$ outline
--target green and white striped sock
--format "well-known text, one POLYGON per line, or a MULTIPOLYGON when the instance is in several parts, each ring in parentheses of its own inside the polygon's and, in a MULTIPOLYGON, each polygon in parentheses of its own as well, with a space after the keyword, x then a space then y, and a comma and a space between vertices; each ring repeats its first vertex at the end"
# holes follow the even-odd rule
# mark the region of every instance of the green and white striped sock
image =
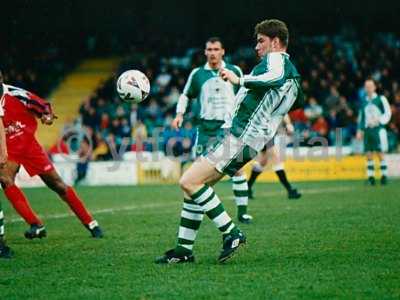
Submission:
POLYGON ((4 227, 4 215, 2 210, 1 203, 0 204, 0 238, 3 238, 5 232, 4 227))
POLYGON ((197 203, 192 200, 188 199, 184 199, 183 207, 181 214, 181 218, 178 235, 178 245, 177 250, 181 247, 186 248, 181 250, 185 251, 187 250, 192 251, 194 242, 196 238, 198 231, 204 216, 204 213, 201 207, 197 203))
POLYGON ((367 160, 367 177, 374 177, 375 172, 374 169, 374 161, 372 160, 367 160))
POLYGON ((248 198, 248 185, 245 176, 241 175, 242 176, 233 176, 232 179, 232 186, 239 217, 245 214, 247 214, 248 198))
POLYGON ((220 231, 224 234, 230 233, 235 230, 238 230, 236 226, 232 221, 232 220, 225 210, 220 200, 211 187, 205 185, 198 191, 191 196, 192 200, 198 204, 206 214, 214 223, 220 231))
POLYGON ((388 169, 387 164, 385 160, 382 160, 380 163, 381 176, 383 176, 387 177, 388 171, 387 171, 388 169))

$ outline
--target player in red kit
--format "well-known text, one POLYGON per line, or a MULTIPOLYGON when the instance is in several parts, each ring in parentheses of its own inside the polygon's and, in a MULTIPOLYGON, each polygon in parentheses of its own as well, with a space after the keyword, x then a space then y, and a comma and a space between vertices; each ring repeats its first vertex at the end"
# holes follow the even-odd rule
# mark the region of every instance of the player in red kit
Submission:
POLYGON ((24 167, 30 176, 38 175, 48 187, 57 193, 69 206, 86 228, 90 231, 92 236, 99 239, 103 236, 102 231, 97 222, 87 210, 73 188, 65 184, 55 169, 52 163, 44 150, 35 138, 35 133, 37 129, 37 118, 39 118, 43 124, 51 125, 55 117, 50 104, 34 94, 20 88, 5 84, 2 84, 2 78, 0 82, 3 88, 3 96, 1 101, 1 105, 4 111, 3 121, 6 135, 6 140, 8 155, 7 163, 3 169, 0 169, 0 180, 5 195, 9 200, 15 209, 31 227, 25 233, 25 237, 29 239, 46 237, 46 231, 42 221, 38 217, 30 206, 25 195, 15 184, 15 177, 18 172, 21 165, 24 167))

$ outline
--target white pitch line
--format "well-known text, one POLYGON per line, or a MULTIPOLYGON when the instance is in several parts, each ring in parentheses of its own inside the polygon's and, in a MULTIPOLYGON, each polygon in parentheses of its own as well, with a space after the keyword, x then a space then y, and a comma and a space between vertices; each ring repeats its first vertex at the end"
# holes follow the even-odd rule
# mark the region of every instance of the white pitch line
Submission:
MULTIPOLYGON (((144 209, 155 208, 166 207, 171 206, 170 203, 163 203, 165 204, 159 203, 161 204, 154 204, 136 205, 126 206, 115 208, 109 208, 90 211, 94 214, 112 214, 116 212, 125 211, 129 211, 139 209, 144 209)), ((47 220, 58 219, 66 218, 71 217, 75 217, 75 216, 71 211, 70 213, 66 213, 41 216, 42 218, 47 220)), ((24 222, 24 220, 18 217, 16 218, 12 218, 8 220, 6 220, 6 223, 15 223, 24 222)))
MULTIPOLYGON (((321 189, 315 188, 317 189, 308 189, 300 190, 300 191, 303 195, 314 194, 326 193, 339 192, 344 192, 352 190, 352 188, 350 187, 331 187, 329 188, 321 189)), ((266 197, 275 196, 286 195, 286 193, 282 188, 282 191, 277 191, 261 193, 256 193, 257 198, 258 197, 266 197)), ((234 196, 226 196, 222 198, 230 199, 234 199, 234 196)))
MULTIPOLYGON (((134 205, 113 208, 108 208, 96 210, 91 211, 94 214, 112 214, 118 212, 125 211, 129 211, 141 209, 148 209, 166 207, 172 207, 171 203, 160 203, 156 204, 134 205)), ((302 190, 302 194, 316 194, 323 193, 342 192, 351 190, 351 187, 330 187, 332 188, 318 189, 308 189, 302 190)), ((41 216, 43 219, 50 220, 66 218, 71 217, 75 217, 73 213, 69 213, 56 214, 41 216)), ((286 193, 283 191, 278 191, 274 192, 257 193, 258 196, 276 196, 283 195, 286 193)), ((19 217, 18 217, 6 220, 7 224, 23 222, 25 221, 19 217)), ((223 196, 222 199, 234 199, 234 196, 223 196)))

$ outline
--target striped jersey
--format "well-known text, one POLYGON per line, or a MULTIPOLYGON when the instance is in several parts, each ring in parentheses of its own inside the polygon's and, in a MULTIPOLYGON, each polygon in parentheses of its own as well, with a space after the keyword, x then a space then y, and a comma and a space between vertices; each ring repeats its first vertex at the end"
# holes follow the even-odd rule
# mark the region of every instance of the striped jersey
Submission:
POLYGON ((374 93, 371 97, 367 97, 362 101, 360 111, 358 117, 358 128, 362 130, 369 128, 383 128, 390 121, 391 115, 391 111, 389 103, 385 96, 374 93))
MULTIPOLYGON (((199 100, 200 108, 200 119, 210 121, 223 121, 230 124, 235 105, 235 94, 239 86, 235 86, 228 82, 223 80, 219 75, 219 70, 212 69, 207 62, 204 66, 194 69, 190 74, 188 80, 182 93, 189 98, 196 98, 199 100)), ((234 72, 239 76, 243 76, 240 67, 222 62, 222 67, 230 70, 234 72)))
POLYGON ((236 107, 232 122, 231 133, 242 140, 246 144, 258 151, 262 149, 267 142, 273 138, 284 116, 291 108, 296 100, 300 100, 303 96, 300 85, 300 76, 297 70, 290 60, 288 54, 284 52, 273 52, 266 55, 259 64, 255 66, 251 73, 240 78, 240 83, 241 87, 236 96, 236 107))

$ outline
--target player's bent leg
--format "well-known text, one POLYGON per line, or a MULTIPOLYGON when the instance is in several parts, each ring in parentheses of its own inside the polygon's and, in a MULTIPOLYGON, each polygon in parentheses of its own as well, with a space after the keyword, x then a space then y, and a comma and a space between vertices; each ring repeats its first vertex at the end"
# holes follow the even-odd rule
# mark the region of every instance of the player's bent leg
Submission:
POLYGON ((59 195, 61 199, 65 201, 82 223, 91 233, 92 237, 97 238, 103 238, 103 233, 97 221, 93 219, 93 218, 87 209, 82 201, 76 193, 73 187, 66 185, 59 175, 54 169, 50 171, 39 175, 45 184, 59 195))
POLYGON ((185 195, 184 203, 181 214, 181 220, 178 235, 178 242, 176 248, 169 250, 162 256, 156 259, 156 263, 177 263, 194 262, 194 257, 192 251, 197 232, 203 219, 204 213, 207 213, 207 206, 206 209, 197 201, 196 192, 204 187, 209 187, 204 184, 207 183, 212 184, 220 179, 223 175, 217 172, 211 164, 202 157, 200 157, 182 176, 179 183, 185 195))
POLYGON ((194 262, 193 247, 197 234, 204 216, 203 208, 191 198, 190 194, 204 185, 203 182, 207 182, 211 183, 217 181, 222 177, 220 173, 216 172, 214 168, 207 163, 203 167, 200 161, 205 159, 200 156, 193 164, 182 176, 179 183, 184 193, 184 201, 181 213, 181 218, 178 233, 178 239, 177 246, 173 249, 167 251, 160 257, 156 258, 156 263, 163 264, 194 262))
POLYGON ((15 177, 20 167, 17 163, 12 161, 8 161, 5 167, 0 170, 0 179, 3 190, 6 197, 10 202, 19 215, 31 226, 23 235, 28 239, 41 238, 46 237, 47 233, 42 221, 33 210, 30 205, 25 195, 20 188, 15 185, 15 177))
POLYGON ((243 173, 240 169, 232 178, 232 185, 235 201, 237 208, 238 219, 240 223, 250 224, 253 218, 252 216, 247 213, 249 192, 246 178, 243 173))
MULTIPOLYGON (((202 157, 193 164, 183 175, 179 183, 182 189, 191 199, 195 203, 200 206, 202 211, 210 218, 223 235, 223 245, 221 253, 218 259, 219 262, 224 262, 232 256, 241 244, 245 243, 246 239, 244 235, 234 223, 225 210, 221 202, 211 186, 223 177, 223 173, 232 176, 246 163, 251 159, 246 155, 241 155, 243 150, 247 147, 234 138, 227 136, 222 142, 217 144, 207 155, 207 158, 202 157)), ((175 250, 171 250, 155 261, 158 263, 172 263, 185 262, 189 261, 188 255, 178 255, 175 250)))
POLYGON ((246 239, 244 235, 232 221, 215 192, 209 185, 214 183, 222 178, 223 174, 233 177, 246 163, 256 156, 256 151, 250 151, 251 148, 232 135, 228 134, 210 150, 205 157, 205 159, 199 160, 197 165, 193 165, 187 172, 181 180, 181 185, 190 195, 193 201, 200 205, 207 216, 213 221, 216 226, 223 234, 223 247, 219 258, 219 262, 224 262, 232 256, 241 244, 245 243, 246 239), (197 187, 202 186, 196 191, 187 189, 196 181, 197 187))

